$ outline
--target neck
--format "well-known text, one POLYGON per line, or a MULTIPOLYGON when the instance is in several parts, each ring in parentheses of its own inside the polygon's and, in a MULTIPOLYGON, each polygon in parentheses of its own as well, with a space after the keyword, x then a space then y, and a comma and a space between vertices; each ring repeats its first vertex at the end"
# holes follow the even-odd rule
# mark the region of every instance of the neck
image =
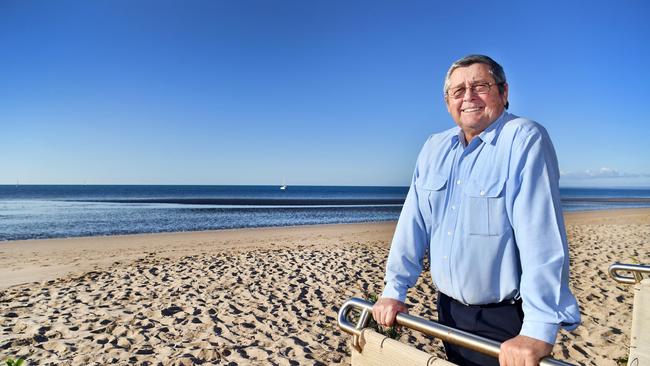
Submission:
POLYGON ((473 138, 479 135, 482 131, 477 132, 475 131, 463 131, 463 135, 465 140, 465 146, 469 145, 473 138))
POLYGON ((486 126, 482 129, 481 130, 468 128, 469 129, 462 129, 462 132, 466 143, 465 146, 469 145, 470 142, 477 136, 487 129, 500 119, 504 114, 504 110, 502 110, 498 117, 494 120, 492 121, 486 126))
POLYGON ((460 141, 465 147, 469 145, 473 139, 481 134, 485 129, 480 130, 472 129, 463 129, 462 128, 460 136, 461 135, 460 141))

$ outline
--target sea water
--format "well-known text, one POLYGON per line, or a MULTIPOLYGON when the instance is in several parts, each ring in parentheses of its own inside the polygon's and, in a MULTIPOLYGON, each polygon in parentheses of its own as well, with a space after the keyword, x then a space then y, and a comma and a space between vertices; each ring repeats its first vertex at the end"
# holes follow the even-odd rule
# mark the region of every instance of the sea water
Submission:
MULTIPOLYGON (((66 185, 0 185, 0 241, 68 237, 207 230, 238 228, 392 221, 398 218, 408 187, 348 187, 326 186, 289 186, 285 191, 276 186, 224 186, 66 185)), ((650 189, 627 189, 561 188, 562 203, 564 211, 594 210, 635 207, 650 207, 650 189)))

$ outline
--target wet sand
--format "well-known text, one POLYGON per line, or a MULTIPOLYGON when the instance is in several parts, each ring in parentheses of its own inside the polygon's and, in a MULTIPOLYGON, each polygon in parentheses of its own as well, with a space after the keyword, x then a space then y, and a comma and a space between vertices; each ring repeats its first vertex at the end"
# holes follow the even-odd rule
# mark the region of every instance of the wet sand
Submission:
MULTIPOLYGON (((339 307, 349 298, 381 293, 384 267, 395 223, 386 223, 312 226, 27 241, 0 242, 0 359, 22 356, 31 364, 146 364, 179 365, 205 363, 210 364, 239 364, 314 365, 349 364, 349 336, 338 329, 335 318, 339 307)), ((641 263, 650 261, 650 208, 566 214, 566 218, 572 261, 571 285, 580 303, 584 324, 572 333, 561 331, 554 352, 557 358, 581 365, 613 365, 627 355, 631 322, 632 289, 608 278, 607 267, 614 262, 641 263)), ((426 271, 409 294, 410 313, 435 320, 435 292, 426 271)), ((400 339, 434 354, 442 355, 441 342, 406 330, 400 339)))

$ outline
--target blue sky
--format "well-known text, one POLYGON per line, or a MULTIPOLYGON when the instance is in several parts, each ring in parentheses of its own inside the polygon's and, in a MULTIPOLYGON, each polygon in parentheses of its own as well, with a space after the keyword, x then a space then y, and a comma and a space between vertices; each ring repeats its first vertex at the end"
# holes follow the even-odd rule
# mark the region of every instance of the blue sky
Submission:
POLYGON ((650 146, 646 134, 650 113, 650 41, 650 2, 639 0, 611 1, 477 2, 392 1, 10 1, 0 0, 0 184, 82 184, 277 184, 342 185, 408 185, 418 151, 428 135, 454 126, 441 97, 446 68, 455 60, 469 53, 486 53, 503 65, 510 85, 510 112, 537 120, 548 128, 558 153, 563 186, 650 186, 650 146))

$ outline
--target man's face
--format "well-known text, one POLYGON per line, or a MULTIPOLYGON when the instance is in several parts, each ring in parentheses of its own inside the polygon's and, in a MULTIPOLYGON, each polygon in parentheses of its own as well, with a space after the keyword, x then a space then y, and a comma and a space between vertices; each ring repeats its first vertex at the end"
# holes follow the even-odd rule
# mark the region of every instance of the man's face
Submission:
POLYGON ((463 130, 467 143, 475 136, 479 134, 484 130, 502 114, 508 95, 508 88, 507 84, 503 85, 505 89, 503 94, 499 94, 498 88, 493 77, 490 73, 488 65, 476 63, 469 66, 455 69, 450 76, 449 81, 449 88, 445 97, 447 108, 452 117, 456 123, 463 130), (491 86, 486 93, 480 94, 474 91, 471 87, 483 83, 490 83, 491 86), (460 97, 456 98, 450 93, 458 88, 465 88, 465 93, 460 97))

